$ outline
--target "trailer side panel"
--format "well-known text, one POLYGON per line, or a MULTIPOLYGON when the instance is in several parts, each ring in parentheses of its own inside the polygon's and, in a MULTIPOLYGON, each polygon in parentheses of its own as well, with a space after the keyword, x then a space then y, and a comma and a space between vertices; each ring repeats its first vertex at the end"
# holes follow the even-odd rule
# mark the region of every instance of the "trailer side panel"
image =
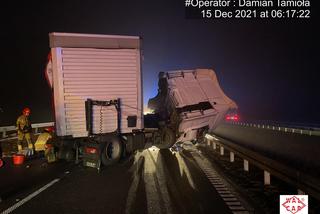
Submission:
MULTIPOLYGON (((108 49, 86 48, 76 48, 56 47, 51 50, 53 62, 54 99, 57 135, 62 136, 72 135, 74 137, 84 137, 88 135, 86 128, 85 103, 86 99, 101 100, 111 100, 120 98, 121 114, 121 133, 127 133, 132 132, 132 129, 139 129, 143 128, 142 107, 142 96, 140 61, 140 49, 108 49), (128 127, 128 118, 137 118, 135 127, 128 127)), ((93 133, 106 133, 115 131, 117 127, 117 111, 113 106, 105 107, 99 107, 95 106, 93 110, 93 133)))

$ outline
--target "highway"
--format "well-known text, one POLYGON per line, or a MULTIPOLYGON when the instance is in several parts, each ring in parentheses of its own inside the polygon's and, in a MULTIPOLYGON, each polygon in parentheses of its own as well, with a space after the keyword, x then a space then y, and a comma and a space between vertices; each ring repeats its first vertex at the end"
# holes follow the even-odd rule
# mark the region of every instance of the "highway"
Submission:
MULTIPOLYGON (((17 196, 6 200, 0 204, 1 210, 8 214, 5 210, 15 207, 14 213, 28 213, 34 211, 37 213, 232 213, 230 208, 211 183, 199 166, 196 159, 202 159, 201 154, 194 148, 181 153, 174 153, 168 150, 161 151, 155 148, 152 148, 138 153, 115 166, 106 168, 99 174, 95 169, 89 169, 79 165, 75 166, 70 169, 55 168, 56 175, 51 175, 51 181, 47 178, 48 183, 54 181, 54 184, 45 190, 16 208, 15 206, 19 201, 16 200, 17 196), (64 169, 68 173, 63 173, 64 169)), ((235 197, 227 197, 233 205, 233 210, 244 211, 244 209, 235 197)), ((25 191, 17 197, 21 199, 27 197, 38 188, 30 188, 34 191, 25 191)), ((210 172, 211 167, 206 167, 210 172)), ((38 177, 35 173, 33 177, 38 177)))
MULTIPOLYGON (((315 177, 319 182, 317 156, 319 137, 252 128, 223 124, 211 135, 216 137, 217 148, 213 149, 212 144, 202 143, 193 144, 188 142, 169 150, 160 150, 154 147, 141 151, 121 160, 119 164, 109 167, 104 167, 100 173, 95 169, 84 167, 80 164, 76 164, 72 162, 59 162, 47 164, 45 159, 37 158, 28 161, 22 166, 13 166, 9 157, 5 158, 6 164, 0 171, 0 213, 102 213, 232 213, 236 214, 255 213, 277 213, 279 209, 279 195, 286 194, 297 194, 297 186, 291 185, 271 174, 271 185, 264 185, 263 172, 260 168, 250 163, 250 170, 247 172, 243 170, 243 159, 235 153, 235 160, 232 164, 229 159, 230 151, 225 150, 224 155, 220 155, 222 145, 222 136, 236 144, 248 150, 278 161, 286 166, 298 168, 304 166, 301 170, 315 177), (299 144, 304 144, 301 150, 299 144)), ((317 213, 320 204, 319 200, 309 195, 309 213, 317 213)))

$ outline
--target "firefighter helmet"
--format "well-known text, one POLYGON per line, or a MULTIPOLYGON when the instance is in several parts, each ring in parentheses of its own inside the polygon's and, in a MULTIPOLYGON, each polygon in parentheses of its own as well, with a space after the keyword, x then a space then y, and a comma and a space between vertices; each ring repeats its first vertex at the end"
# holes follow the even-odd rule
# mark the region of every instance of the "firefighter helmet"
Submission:
POLYGON ((27 107, 23 109, 23 114, 30 114, 31 110, 27 107))

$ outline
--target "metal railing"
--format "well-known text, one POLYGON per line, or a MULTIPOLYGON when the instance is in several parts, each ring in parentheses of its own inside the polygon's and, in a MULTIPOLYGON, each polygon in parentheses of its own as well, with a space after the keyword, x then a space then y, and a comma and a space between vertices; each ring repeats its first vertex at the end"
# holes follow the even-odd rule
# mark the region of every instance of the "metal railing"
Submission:
MULTIPOLYGON (((16 126, 2 126, 4 127, 0 127, 0 139, 6 139, 10 137, 16 138, 16 126)), ((40 123, 32 124, 33 132, 33 133, 37 134, 39 130, 39 129, 49 127, 54 126, 54 122, 46 122, 44 123, 40 123)))
POLYGON ((213 150, 216 150, 219 145, 220 149, 220 155, 224 156, 224 148, 230 152, 230 162, 234 162, 236 155, 243 159, 244 163, 244 170, 249 172, 249 163, 254 165, 263 170, 264 170, 264 182, 266 185, 270 185, 270 174, 296 187, 300 191, 307 193, 320 200, 320 186, 319 179, 298 169, 285 165, 279 161, 271 159, 260 153, 251 150, 231 141, 219 136, 212 134, 208 135, 207 133, 206 137, 208 146, 213 147, 213 150))
POLYGON ((277 123, 273 122, 274 123, 268 122, 258 122, 260 123, 252 122, 226 122, 229 124, 238 125, 248 127, 258 128, 263 129, 267 129, 277 131, 281 131, 290 133, 294 133, 307 135, 312 136, 320 136, 320 128, 311 126, 294 125, 277 123))

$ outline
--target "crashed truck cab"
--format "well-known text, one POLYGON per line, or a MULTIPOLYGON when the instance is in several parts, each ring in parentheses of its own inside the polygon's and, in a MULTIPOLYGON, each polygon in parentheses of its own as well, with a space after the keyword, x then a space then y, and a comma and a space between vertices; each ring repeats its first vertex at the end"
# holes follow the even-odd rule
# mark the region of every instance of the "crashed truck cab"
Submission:
POLYGON ((149 100, 148 107, 153 110, 159 117, 159 124, 160 130, 164 130, 168 132, 166 135, 175 135, 175 142, 171 141, 171 144, 176 142, 193 141, 201 139, 205 133, 213 130, 220 123, 224 120, 226 113, 232 109, 236 109, 237 107, 236 103, 226 96, 219 85, 215 72, 209 69, 197 69, 193 70, 183 70, 159 73, 159 87, 157 96, 149 100))

